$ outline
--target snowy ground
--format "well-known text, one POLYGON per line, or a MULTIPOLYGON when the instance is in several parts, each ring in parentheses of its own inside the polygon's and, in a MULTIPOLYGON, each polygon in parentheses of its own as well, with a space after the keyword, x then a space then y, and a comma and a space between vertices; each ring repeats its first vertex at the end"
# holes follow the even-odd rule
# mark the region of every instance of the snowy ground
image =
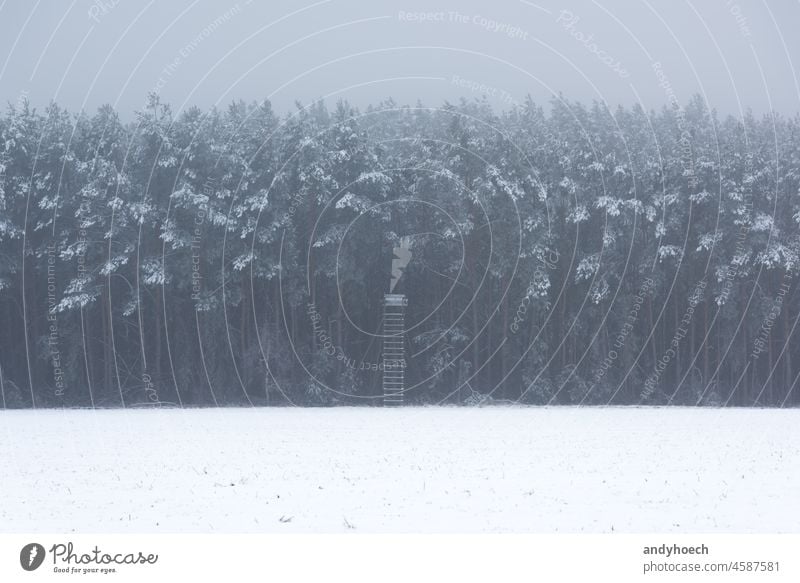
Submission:
POLYGON ((369 408, 303 409, 265 409, 81 411, 0 411, 0 532, 337 532, 800 532, 800 410, 553 408, 411 408, 388 410, 369 408))

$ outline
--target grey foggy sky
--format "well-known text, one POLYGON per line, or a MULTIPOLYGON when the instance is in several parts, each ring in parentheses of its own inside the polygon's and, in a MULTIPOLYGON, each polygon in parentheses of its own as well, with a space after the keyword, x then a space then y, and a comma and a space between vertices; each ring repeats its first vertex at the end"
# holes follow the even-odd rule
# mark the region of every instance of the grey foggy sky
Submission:
POLYGON ((669 1, 573 0, 565 2, 505 0, 486 2, 445 0, 437 2, 415 0, 358 2, 347 0, 287 2, 184 0, 7 0, 0 5, 0 100, 13 103, 25 95, 38 108, 53 100, 74 111, 112 103, 127 120, 143 104, 146 94, 155 88, 177 112, 189 105, 225 107, 232 99, 257 100, 269 98, 280 113, 324 96, 329 105, 343 97, 360 107, 392 97, 397 103, 430 105, 485 94, 500 108, 529 94, 543 104, 560 91, 570 100, 603 100, 613 107, 641 102, 647 110, 665 105, 673 93, 682 104, 692 93, 699 93, 721 113, 737 115, 748 108, 759 114, 772 109, 791 116, 800 111, 800 86, 794 65, 800 65, 800 1, 718 0, 669 1), (434 13, 432 20, 412 21, 406 13, 434 13), (660 80, 652 63, 661 62, 660 80))

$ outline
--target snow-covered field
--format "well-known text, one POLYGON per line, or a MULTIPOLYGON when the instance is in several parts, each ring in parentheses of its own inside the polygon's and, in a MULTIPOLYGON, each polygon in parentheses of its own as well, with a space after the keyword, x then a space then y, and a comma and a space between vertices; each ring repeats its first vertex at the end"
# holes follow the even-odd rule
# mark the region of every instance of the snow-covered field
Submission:
POLYGON ((256 409, 53 411, 0 411, 0 532, 554 532, 800 532, 800 410, 596 408, 411 408, 397 409, 357 408, 311 409, 256 409))

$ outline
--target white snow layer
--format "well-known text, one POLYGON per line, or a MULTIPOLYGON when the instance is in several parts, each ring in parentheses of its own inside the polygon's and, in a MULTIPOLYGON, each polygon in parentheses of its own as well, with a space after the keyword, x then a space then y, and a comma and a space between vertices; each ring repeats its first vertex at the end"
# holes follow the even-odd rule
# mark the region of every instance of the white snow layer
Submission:
POLYGON ((433 408, 361 408, 299 409, 76 410, 0 411, 0 531, 11 532, 770 532, 800 532, 800 410, 651 408, 433 408))

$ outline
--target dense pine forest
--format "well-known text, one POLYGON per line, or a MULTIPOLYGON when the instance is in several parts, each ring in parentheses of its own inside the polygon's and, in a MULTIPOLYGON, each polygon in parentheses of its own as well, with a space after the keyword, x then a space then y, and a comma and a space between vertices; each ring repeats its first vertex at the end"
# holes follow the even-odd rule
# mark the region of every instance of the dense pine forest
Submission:
POLYGON ((407 403, 647 404, 757 406, 795 406, 800 402, 797 280, 800 252, 800 119, 776 115, 721 118, 700 99, 658 111, 575 103, 558 98, 543 106, 528 100, 499 113, 482 99, 435 107, 399 106, 390 100, 362 111, 342 102, 331 108, 318 103, 278 116, 268 104, 235 103, 222 110, 185 109, 176 114, 153 94, 131 122, 123 122, 110 105, 90 115, 68 112, 54 104, 39 112, 23 100, 10 106, 0 121, 0 383, 4 408, 158 406, 378 404, 381 391, 381 309, 391 276, 393 248, 406 245, 413 255, 394 291, 407 295, 407 403))

